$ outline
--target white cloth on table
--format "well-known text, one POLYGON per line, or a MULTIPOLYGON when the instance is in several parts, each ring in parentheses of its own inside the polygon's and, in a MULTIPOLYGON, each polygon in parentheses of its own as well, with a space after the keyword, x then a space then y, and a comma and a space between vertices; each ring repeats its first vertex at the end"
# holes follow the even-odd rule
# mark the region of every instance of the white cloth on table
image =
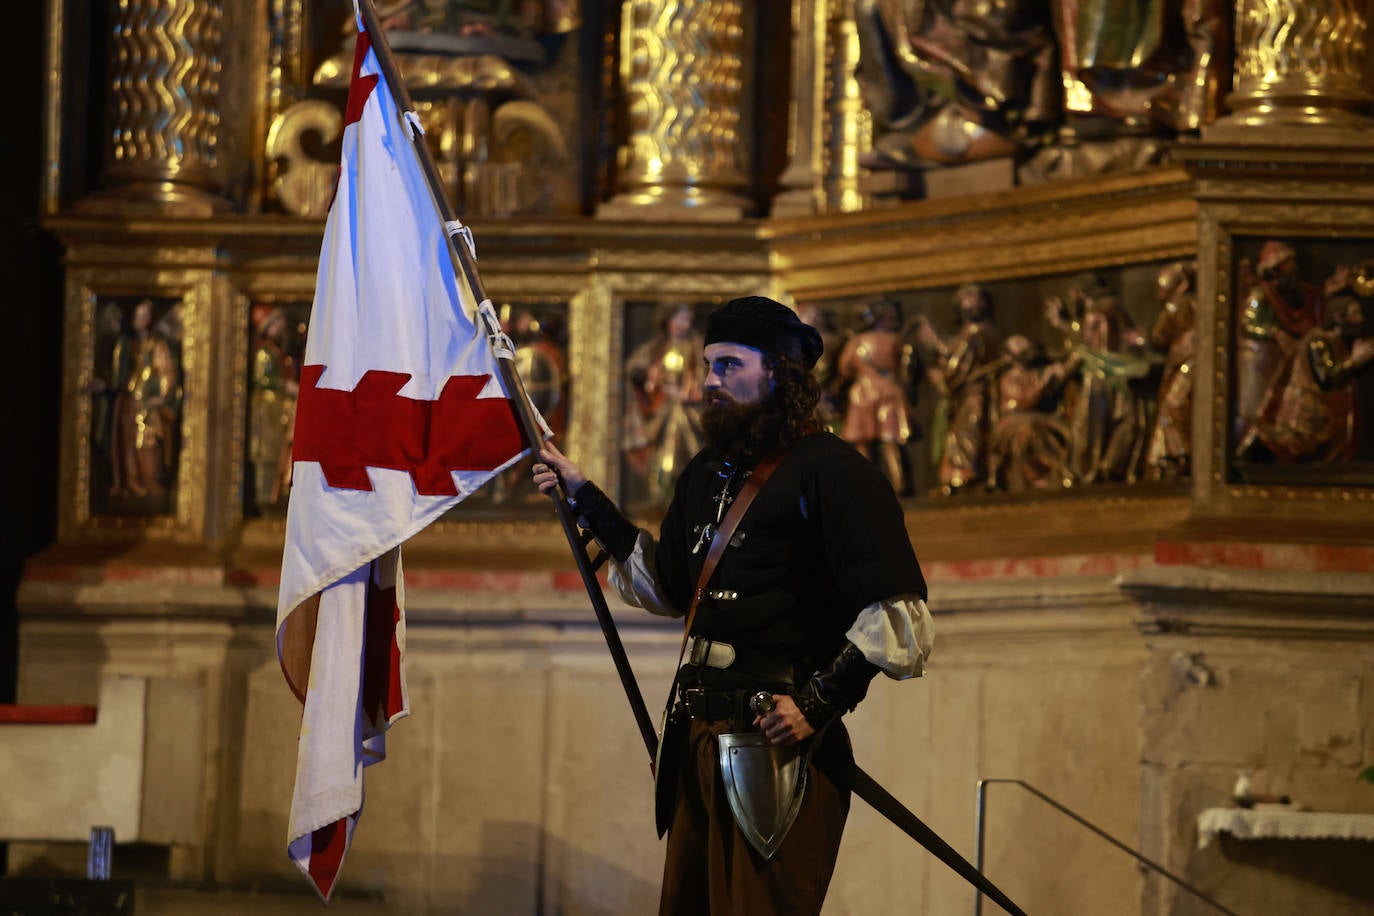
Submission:
POLYGON ((1340 839, 1374 841, 1374 813, 1315 812, 1298 810, 1292 805, 1261 805, 1250 808, 1215 807, 1204 810, 1198 817, 1198 849, 1205 848, 1219 833, 1227 833, 1239 839, 1340 839))

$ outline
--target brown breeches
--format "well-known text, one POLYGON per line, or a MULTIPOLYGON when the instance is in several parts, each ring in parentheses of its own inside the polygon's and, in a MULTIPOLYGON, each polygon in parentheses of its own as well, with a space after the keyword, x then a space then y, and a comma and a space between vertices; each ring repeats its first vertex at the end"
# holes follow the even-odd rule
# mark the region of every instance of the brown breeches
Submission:
POLYGON ((719 775, 716 735, 735 730, 729 721, 710 723, 692 720, 679 771, 681 775, 668 841, 659 916, 803 916, 819 914, 833 872, 849 807, 853 776, 853 760, 847 733, 839 721, 827 729, 809 767, 806 793, 798 817, 772 860, 764 861, 737 828, 719 775))

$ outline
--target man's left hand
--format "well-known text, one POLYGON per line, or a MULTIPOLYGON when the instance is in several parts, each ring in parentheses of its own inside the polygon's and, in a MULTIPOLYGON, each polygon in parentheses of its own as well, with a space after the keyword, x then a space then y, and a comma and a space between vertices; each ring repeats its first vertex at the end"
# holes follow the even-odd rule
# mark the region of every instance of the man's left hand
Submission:
POLYGON ((813 735, 815 730, 803 715, 791 696, 783 694, 773 694, 774 709, 766 715, 756 717, 753 723, 768 739, 773 745, 786 746, 795 744, 813 735))

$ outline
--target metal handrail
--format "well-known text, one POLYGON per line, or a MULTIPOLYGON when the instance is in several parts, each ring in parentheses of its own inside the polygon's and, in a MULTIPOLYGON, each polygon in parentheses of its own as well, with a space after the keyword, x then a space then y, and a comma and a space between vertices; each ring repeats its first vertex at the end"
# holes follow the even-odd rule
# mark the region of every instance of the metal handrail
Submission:
MULTIPOLYGON (((1075 812, 1023 780, 1015 779, 980 779, 977 784, 977 823, 976 828, 977 838, 976 867, 981 872, 984 867, 984 850, 986 803, 986 788, 988 784, 997 783, 1018 785, 1068 817, 1130 855, 1139 862, 1173 882, 1217 910, 1230 916, 1238 915, 1168 870, 1112 836, 1075 812)), ((983 894, 975 888, 974 916, 981 916, 983 894)))

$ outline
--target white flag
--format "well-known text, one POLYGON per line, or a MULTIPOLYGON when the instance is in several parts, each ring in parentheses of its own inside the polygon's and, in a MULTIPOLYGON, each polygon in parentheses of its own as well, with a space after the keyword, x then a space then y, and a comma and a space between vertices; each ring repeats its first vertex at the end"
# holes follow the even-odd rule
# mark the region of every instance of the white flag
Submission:
POLYGON ((276 645, 286 679, 304 705, 288 840, 289 855, 328 900, 363 805, 363 769, 385 757, 385 730, 409 711, 402 666, 405 644, 400 545, 523 454, 524 446, 508 391, 504 391, 491 347, 472 317, 478 304, 454 275, 447 239, 405 120, 388 89, 369 35, 360 24, 344 129, 340 180, 326 224, 297 408, 293 474, 279 596, 276 645))

